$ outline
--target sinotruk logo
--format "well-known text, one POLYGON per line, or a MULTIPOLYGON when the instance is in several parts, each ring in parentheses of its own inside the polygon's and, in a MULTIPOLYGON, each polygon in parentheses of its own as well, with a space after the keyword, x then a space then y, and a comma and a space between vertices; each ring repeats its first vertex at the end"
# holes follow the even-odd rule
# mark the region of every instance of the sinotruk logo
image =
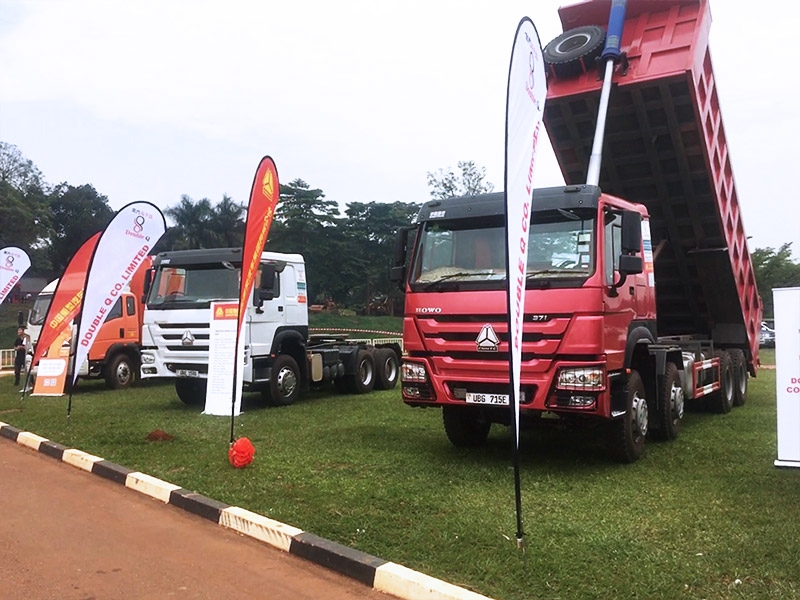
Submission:
POLYGON ((477 350, 480 352, 498 352, 499 339, 491 324, 484 324, 476 340, 477 346, 477 350))

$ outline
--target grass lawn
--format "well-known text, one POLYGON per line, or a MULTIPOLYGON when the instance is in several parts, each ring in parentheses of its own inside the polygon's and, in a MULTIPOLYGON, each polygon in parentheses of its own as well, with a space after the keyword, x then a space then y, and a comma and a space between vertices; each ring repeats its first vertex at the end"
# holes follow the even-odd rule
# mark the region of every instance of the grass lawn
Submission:
POLYGON ((170 384, 147 382, 125 391, 109 392, 98 382, 82 382, 74 396, 71 419, 66 419, 67 398, 20 398, 9 377, 0 378, 0 420, 228 503, 234 504, 498 599, 659 598, 797 598, 800 594, 799 518, 800 472, 775 469, 776 447, 775 371, 764 369, 752 380, 747 404, 724 416, 689 411, 679 438, 673 443, 649 443, 642 461, 624 467, 608 461, 597 438, 574 432, 528 431, 522 437, 521 481, 527 552, 517 550, 509 431, 495 425, 486 447, 470 451, 453 448, 444 436, 440 411, 404 407, 398 389, 359 396, 314 392, 288 408, 261 408, 246 394, 243 414, 236 419, 236 436, 248 436, 256 447, 255 463, 239 471, 227 465, 229 418, 205 416, 178 401, 170 384), (148 442, 147 433, 160 428, 175 437, 169 442, 148 442))

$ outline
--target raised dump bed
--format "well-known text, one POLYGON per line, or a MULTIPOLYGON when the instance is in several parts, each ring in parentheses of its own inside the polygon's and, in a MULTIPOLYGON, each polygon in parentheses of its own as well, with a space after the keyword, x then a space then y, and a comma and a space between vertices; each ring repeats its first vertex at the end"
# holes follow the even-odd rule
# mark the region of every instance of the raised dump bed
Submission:
MULTIPOLYGON (((623 73, 624 62, 616 68, 610 100, 599 185, 604 192, 646 205, 650 213, 655 265, 659 336, 691 335, 709 338, 722 347, 740 347, 746 352, 750 373, 755 375, 761 308, 740 211, 707 40, 712 17, 707 0, 628 0, 621 48, 627 55, 627 70, 623 73)), ((594 134, 602 82, 593 62, 588 61, 582 73, 564 79, 551 72, 544 121, 567 184, 585 184, 594 134)), ((611 0, 591 0, 561 8, 559 12, 564 31, 583 25, 607 25, 611 0)))

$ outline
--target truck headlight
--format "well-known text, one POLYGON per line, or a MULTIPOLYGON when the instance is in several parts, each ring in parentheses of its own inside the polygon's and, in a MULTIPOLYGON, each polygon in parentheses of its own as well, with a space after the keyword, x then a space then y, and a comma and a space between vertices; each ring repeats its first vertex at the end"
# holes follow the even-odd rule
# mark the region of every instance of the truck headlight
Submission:
POLYGON ((141 356, 141 360, 142 364, 154 364, 155 362, 155 356, 149 353, 142 353, 141 356))
POLYGON ((562 390, 573 390, 596 391, 602 390, 604 387, 605 376, 604 369, 600 367, 588 367, 584 368, 564 368, 559 371, 556 387, 562 390))
POLYGON ((427 374, 425 365, 423 363, 409 362, 403 362, 401 368, 401 378, 404 383, 417 382, 421 382, 423 383, 427 381, 427 374))

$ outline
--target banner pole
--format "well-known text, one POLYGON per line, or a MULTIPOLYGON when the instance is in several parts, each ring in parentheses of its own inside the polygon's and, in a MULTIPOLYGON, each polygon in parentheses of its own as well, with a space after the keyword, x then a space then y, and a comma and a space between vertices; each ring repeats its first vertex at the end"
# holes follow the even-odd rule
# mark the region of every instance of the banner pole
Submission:
POLYGON ((514 38, 508 76, 505 134, 505 213, 508 346, 509 366, 509 404, 513 434, 512 460, 514 473, 515 505, 517 530, 516 537, 518 547, 524 551, 524 535, 522 515, 519 448, 520 439, 521 362, 523 339, 527 270, 528 241, 533 201, 533 180, 536 152, 546 96, 546 78, 541 47, 537 30, 529 18, 525 17, 519 22, 514 38))

